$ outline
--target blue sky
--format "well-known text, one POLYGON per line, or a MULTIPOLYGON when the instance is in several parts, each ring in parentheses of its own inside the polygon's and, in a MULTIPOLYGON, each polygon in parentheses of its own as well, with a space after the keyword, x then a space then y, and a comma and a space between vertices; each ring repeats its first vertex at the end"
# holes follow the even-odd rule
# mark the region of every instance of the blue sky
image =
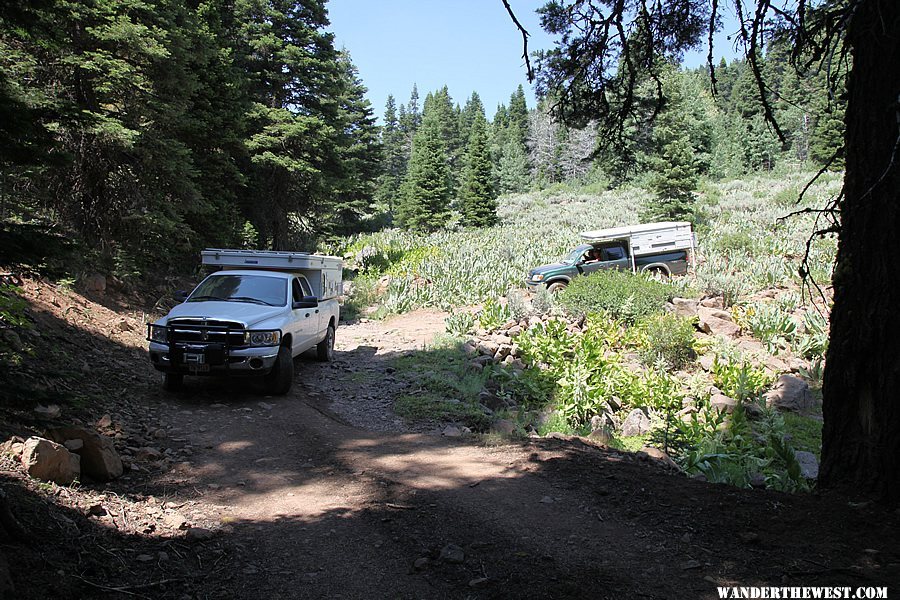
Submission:
MULTIPOLYGON (((535 105, 534 93, 527 81, 522 54, 522 39, 500 0, 329 0, 327 7, 337 47, 345 47, 350 53, 364 83, 376 115, 381 119, 388 95, 393 94, 398 104, 407 102, 413 85, 417 84, 421 103, 427 93, 447 85, 454 102, 461 104, 476 90, 485 106, 488 118, 492 118, 499 103, 508 104, 509 97, 520 83, 525 88, 529 108, 535 105)), ((552 48, 553 40, 540 28, 535 9, 543 5, 546 0, 509 0, 520 21, 530 34, 529 50, 552 48)), ((706 50, 685 56, 686 66, 696 66, 705 62, 706 50)), ((717 55, 734 56, 722 34, 716 42, 717 55)))

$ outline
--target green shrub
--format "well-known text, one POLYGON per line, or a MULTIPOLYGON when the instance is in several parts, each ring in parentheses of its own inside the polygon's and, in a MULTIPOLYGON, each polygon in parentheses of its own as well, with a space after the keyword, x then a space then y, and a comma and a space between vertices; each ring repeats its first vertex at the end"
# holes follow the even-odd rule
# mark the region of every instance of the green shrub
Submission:
POLYGON ((716 386, 727 396, 743 402, 749 402, 756 401, 759 397, 772 383, 772 378, 766 374, 764 370, 751 366, 748 362, 730 360, 722 363, 717 356, 712 367, 713 378, 716 386))
POLYGON ((661 360, 667 368, 677 370, 689 363, 696 355, 693 347, 694 337, 693 319, 686 318, 671 314, 662 314, 649 317, 639 323, 639 338, 640 342, 639 353, 641 359, 644 364, 651 366, 661 360))
POLYGON ((671 297, 671 288, 646 276, 617 271, 606 271, 588 276, 575 278, 558 296, 559 304, 572 316, 581 316, 602 311, 611 317, 631 324, 639 319, 662 311, 665 304, 671 297))
POLYGON ((462 337, 467 335, 473 332, 475 319, 471 313, 465 312, 453 313, 445 319, 445 331, 450 335, 462 337))
POLYGON ((479 323, 482 328, 487 331, 494 331, 511 319, 511 313, 509 309, 494 299, 489 299, 483 303, 482 309, 479 313, 479 323))

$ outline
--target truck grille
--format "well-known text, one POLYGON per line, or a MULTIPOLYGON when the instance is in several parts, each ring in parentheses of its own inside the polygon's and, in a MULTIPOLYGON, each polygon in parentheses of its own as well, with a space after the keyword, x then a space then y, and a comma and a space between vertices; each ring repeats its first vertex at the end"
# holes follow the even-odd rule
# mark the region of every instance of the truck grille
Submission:
POLYGON ((216 320, 186 319, 174 319, 169 321, 169 342, 175 342, 196 343, 223 344, 230 347, 241 347, 245 345, 244 336, 244 328, 241 323, 216 320))

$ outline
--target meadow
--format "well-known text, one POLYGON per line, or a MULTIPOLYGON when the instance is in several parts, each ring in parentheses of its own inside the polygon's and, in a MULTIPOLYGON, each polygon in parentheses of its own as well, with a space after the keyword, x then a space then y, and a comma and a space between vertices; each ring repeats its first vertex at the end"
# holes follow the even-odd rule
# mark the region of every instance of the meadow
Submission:
POLYGON ((531 267, 554 261, 577 244, 579 231, 634 224, 649 194, 638 187, 614 190, 561 187, 500 198, 499 225, 485 229, 451 229, 425 235, 392 230, 356 236, 326 250, 344 255, 354 279, 345 311, 377 318, 428 306, 448 311, 447 335, 436 341, 430 352, 397 360, 398 373, 413 382, 428 374, 428 393, 401 398, 394 410, 410 419, 464 423, 476 431, 491 432, 500 420, 516 435, 598 435, 603 442, 629 451, 648 446, 664 450, 686 473, 742 487, 761 485, 789 491, 808 490, 795 450, 820 454, 821 410, 785 413, 766 405, 764 397, 780 373, 792 372, 810 384, 813 396, 818 396, 828 338, 829 283, 837 244, 833 238, 808 240, 817 226, 814 211, 786 217, 804 209, 815 209, 840 191, 840 176, 827 174, 796 202, 811 173, 793 173, 703 184, 697 199, 698 264, 694 273, 662 282, 631 275, 599 275, 577 280, 557 296, 524 294, 524 277, 531 267), (696 318, 672 314, 668 301, 675 297, 695 298, 718 297, 744 334, 738 339, 699 333, 696 318), (466 356, 481 336, 505 335, 512 322, 522 326, 512 341, 515 358, 473 370, 466 356), (622 425, 636 409, 646 415, 651 426, 637 435, 626 435, 622 425), (800 266, 808 245, 811 282, 800 277, 800 266), (711 401, 722 394, 736 403, 726 411, 711 401), (485 393, 499 401, 492 411, 484 406, 485 393))

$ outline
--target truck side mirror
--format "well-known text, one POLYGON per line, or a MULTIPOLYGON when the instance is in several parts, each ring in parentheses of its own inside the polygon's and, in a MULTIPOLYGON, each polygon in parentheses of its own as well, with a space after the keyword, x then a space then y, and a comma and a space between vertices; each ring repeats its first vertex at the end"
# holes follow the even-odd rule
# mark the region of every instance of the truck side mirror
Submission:
POLYGON ((188 296, 188 292, 184 290, 178 290, 174 292, 173 297, 177 302, 181 303, 185 302, 188 296))
POLYGON ((292 309, 314 308, 318 306, 318 300, 316 296, 304 296, 301 300, 292 302, 292 309))

